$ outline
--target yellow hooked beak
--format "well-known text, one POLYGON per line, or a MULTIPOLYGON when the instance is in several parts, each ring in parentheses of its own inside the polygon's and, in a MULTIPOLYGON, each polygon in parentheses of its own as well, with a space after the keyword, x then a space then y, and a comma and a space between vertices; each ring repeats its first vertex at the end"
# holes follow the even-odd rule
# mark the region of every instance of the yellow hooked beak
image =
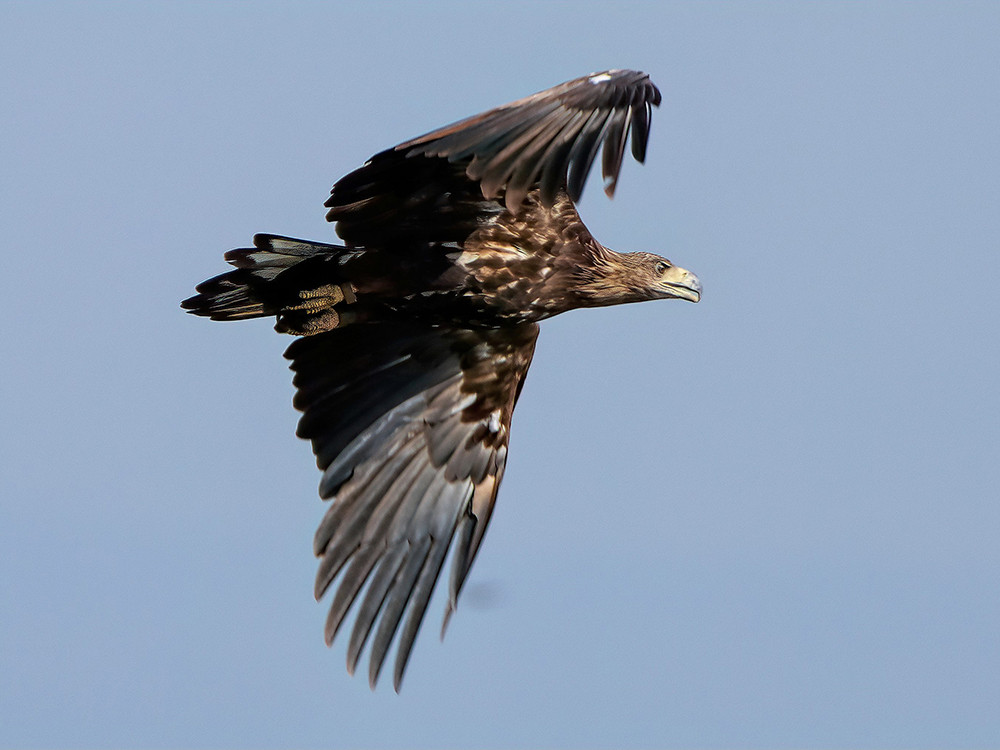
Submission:
POLYGON ((677 266, 672 266, 664 272, 660 284, 665 298, 679 298, 697 303, 700 299, 702 288, 700 281, 694 273, 677 266))

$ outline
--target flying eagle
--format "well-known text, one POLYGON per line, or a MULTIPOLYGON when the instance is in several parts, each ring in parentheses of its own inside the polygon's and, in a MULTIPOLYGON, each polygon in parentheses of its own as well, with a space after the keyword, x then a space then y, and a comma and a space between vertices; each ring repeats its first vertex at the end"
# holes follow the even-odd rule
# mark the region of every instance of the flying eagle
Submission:
POLYGON ((223 321, 276 315, 276 331, 301 336, 285 351, 294 374, 294 406, 303 413, 296 434, 311 441, 322 475, 318 494, 332 501, 315 535, 314 550, 320 561, 315 587, 318 600, 339 576, 324 632, 331 644, 353 602, 360 601, 347 648, 348 671, 352 673, 373 630, 368 678, 373 689, 394 636, 401 627, 393 679, 397 690, 446 553, 453 546, 443 632, 486 531, 505 466, 512 414, 533 354, 541 320, 572 309, 671 298, 699 301, 701 288, 695 275, 647 252, 618 253, 597 242, 574 208, 599 149, 606 193, 612 197, 630 133, 632 156, 644 161, 652 109, 662 98, 646 73, 612 70, 585 76, 434 131, 377 154, 335 184, 325 205, 343 245, 257 234, 251 248, 231 250, 224 258, 237 269, 198 284, 197 294, 181 303, 189 312, 223 321))

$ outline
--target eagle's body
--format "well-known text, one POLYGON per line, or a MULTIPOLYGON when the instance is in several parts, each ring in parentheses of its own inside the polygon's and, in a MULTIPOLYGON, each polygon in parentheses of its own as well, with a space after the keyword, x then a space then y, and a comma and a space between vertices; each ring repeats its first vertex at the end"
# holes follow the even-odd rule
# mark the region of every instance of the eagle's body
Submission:
POLYGON ((330 643, 356 598, 361 601, 348 647, 348 666, 352 672, 373 629, 370 681, 373 685, 407 607, 396 662, 396 688, 449 546, 454 542, 447 615, 451 612, 484 534, 504 469, 512 413, 534 350, 539 321, 570 309, 672 297, 697 301, 701 288, 693 275, 650 253, 614 253, 592 238, 574 208, 597 150, 603 145, 603 172, 611 195, 631 128, 633 156, 643 160, 652 105, 659 104, 659 93, 643 73, 611 71, 575 80, 386 150, 336 183, 326 204, 344 245, 330 245, 269 235, 256 235, 253 248, 230 251, 225 257, 238 269, 205 282, 183 306, 197 314, 224 320, 276 315, 276 330, 302 336, 285 352, 295 373, 295 406, 304 412, 297 434, 311 440, 323 475, 319 494, 333 501, 317 532, 314 549, 321 560, 315 589, 319 598, 341 572, 325 633, 330 643))

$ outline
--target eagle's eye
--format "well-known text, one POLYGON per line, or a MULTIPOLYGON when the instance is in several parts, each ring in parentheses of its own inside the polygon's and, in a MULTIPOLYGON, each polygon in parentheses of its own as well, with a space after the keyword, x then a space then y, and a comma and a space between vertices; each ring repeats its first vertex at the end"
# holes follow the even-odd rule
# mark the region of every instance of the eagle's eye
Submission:
POLYGON ((671 267, 668 263, 664 261, 660 261, 656 263, 655 270, 658 275, 662 275, 671 267))

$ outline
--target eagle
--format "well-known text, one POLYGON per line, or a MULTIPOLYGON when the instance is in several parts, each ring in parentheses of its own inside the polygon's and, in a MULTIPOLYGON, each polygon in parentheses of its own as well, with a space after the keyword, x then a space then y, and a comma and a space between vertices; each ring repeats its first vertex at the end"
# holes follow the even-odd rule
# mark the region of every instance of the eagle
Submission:
POLYGON ((414 138, 377 154, 335 183, 325 204, 342 244, 328 244, 268 234, 255 235, 252 248, 230 250, 224 257, 235 269, 203 282, 181 306, 193 314, 223 321, 276 316, 276 331, 298 336, 285 353, 294 374, 294 406, 302 412, 296 434, 310 441, 321 473, 319 496, 331 502, 315 533, 314 552, 319 559, 315 597, 334 589, 324 636, 330 646, 355 602, 359 602, 347 646, 347 671, 352 674, 370 640, 369 683, 373 690, 391 644, 398 634, 393 683, 397 692, 435 584, 452 549, 442 636, 484 537, 505 469, 512 416, 534 353, 540 321, 569 310, 659 299, 700 300, 701 286, 695 275, 650 252, 615 252, 595 240, 575 209, 598 151, 607 195, 612 198, 628 142, 635 160, 645 160, 652 111, 662 96, 645 72, 612 69, 582 77, 414 138))

